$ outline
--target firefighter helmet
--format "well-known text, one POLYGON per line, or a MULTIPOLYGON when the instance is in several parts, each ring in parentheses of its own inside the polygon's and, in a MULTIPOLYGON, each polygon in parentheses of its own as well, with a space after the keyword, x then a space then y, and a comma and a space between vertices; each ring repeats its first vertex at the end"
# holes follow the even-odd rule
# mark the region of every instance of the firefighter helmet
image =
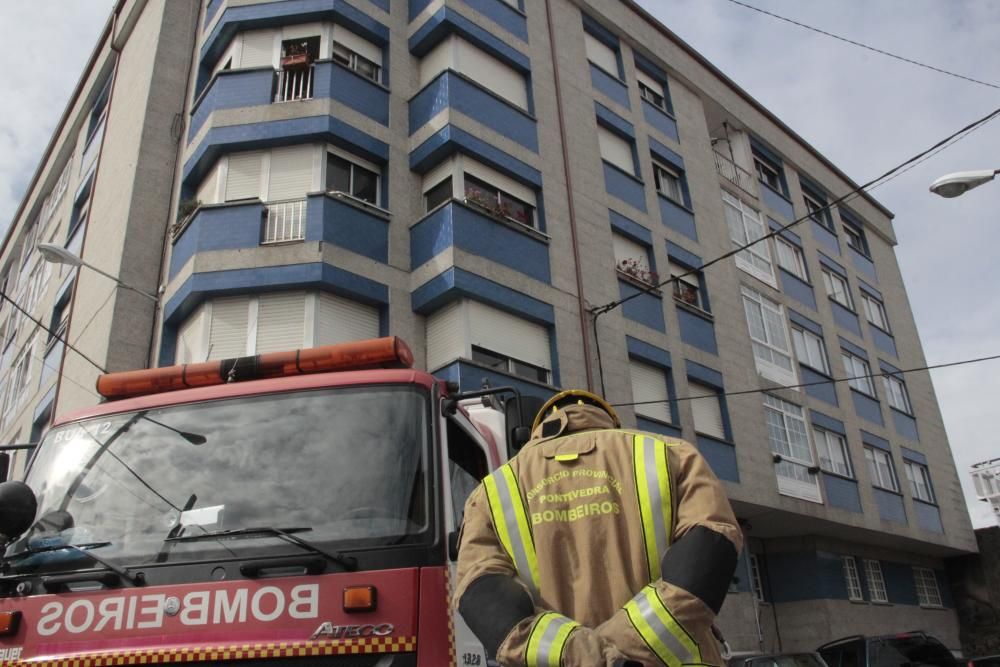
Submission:
POLYGON ((576 389, 561 391, 550 398, 538 412, 532 425, 532 432, 545 420, 548 414, 556 412, 559 408, 576 404, 588 404, 600 408, 612 418, 615 428, 620 428, 621 424, 616 412, 608 402, 599 396, 588 391, 576 389))

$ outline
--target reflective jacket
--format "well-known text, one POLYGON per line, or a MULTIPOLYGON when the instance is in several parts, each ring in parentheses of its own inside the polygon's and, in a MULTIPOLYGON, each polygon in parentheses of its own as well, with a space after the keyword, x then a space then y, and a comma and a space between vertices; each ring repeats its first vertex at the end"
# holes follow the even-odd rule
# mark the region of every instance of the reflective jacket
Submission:
POLYGON ((612 665, 629 659, 645 665, 723 664, 711 627, 715 614, 704 598, 725 596, 743 537, 721 485, 697 450, 687 442, 636 431, 614 429, 608 414, 590 405, 567 406, 539 425, 528 444, 510 462, 488 476, 467 500, 459 552, 456 603, 471 583, 489 573, 515 576, 532 596, 536 613, 515 625, 498 649, 497 660, 503 665, 612 665), (684 549, 677 547, 677 558, 665 557, 673 545, 690 534, 684 549), (720 565, 713 552, 723 552, 733 563, 720 565), (677 576, 660 572, 662 560, 677 576))

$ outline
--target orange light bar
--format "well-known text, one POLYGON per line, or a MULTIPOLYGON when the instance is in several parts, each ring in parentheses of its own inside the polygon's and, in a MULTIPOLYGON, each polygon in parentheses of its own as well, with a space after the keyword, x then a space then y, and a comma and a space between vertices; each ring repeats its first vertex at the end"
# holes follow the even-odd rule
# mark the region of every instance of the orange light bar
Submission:
POLYGON ((0 613, 0 637, 9 637, 17 634, 21 617, 21 611, 4 611, 0 613))
POLYGON ((214 361, 100 375, 97 380, 97 392, 109 400, 115 400, 196 387, 224 384, 229 382, 272 378, 312 373, 395 367, 410 368, 413 364, 413 353, 401 338, 392 336, 318 347, 214 361))
POLYGON ((375 611, 377 607, 377 592, 375 586, 350 586, 343 589, 343 610, 348 613, 365 612, 375 611))

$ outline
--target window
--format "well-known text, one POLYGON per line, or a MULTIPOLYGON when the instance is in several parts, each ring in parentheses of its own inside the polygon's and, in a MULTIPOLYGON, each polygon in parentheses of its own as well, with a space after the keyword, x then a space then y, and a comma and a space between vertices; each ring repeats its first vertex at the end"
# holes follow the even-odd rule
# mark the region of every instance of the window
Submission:
POLYGON ((671 275, 674 279, 673 284, 673 295, 676 300, 699 309, 707 311, 701 290, 700 272, 695 271, 671 261, 669 265, 671 275))
POLYGON ((616 265, 616 270, 620 273, 647 284, 656 285, 659 281, 658 274, 651 269, 650 254, 650 248, 635 241, 621 234, 612 233, 612 242, 616 265))
POLYGON ((868 322, 884 331, 889 332, 888 322, 883 303, 876 297, 861 289, 861 296, 862 306, 868 322))
POLYGON ((907 414, 912 415, 912 410, 907 391, 904 382, 894 375, 884 372, 882 377, 887 398, 890 406, 898 410, 907 414))
POLYGON ((64 341, 68 323, 69 311, 68 313, 69 299, 72 293, 72 284, 68 284, 60 294, 54 306, 49 326, 50 330, 46 345, 45 354, 47 355, 51 348, 63 339, 64 341))
POLYGON ((803 192, 803 201, 807 214, 813 221, 822 226, 832 233, 835 233, 832 216, 827 204, 828 200, 819 188, 808 183, 804 179, 800 179, 803 192))
POLYGON ((754 169, 759 180, 773 190, 783 194, 785 193, 785 188, 781 174, 781 166, 775 163, 755 149, 753 149, 753 154, 754 169))
POLYGON ((524 110, 529 110, 528 85, 524 74, 510 65, 460 37, 453 35, 443 40, 420 59, 419 82, 420 88, 424 88, 443 72, 449 69, 460 73, 468 80, 488 90, 508 102, 524 110))
POLYGON ((932 606, 939 607, 943 606, 942 600, 934 571, 928 568, 920 567, 913 567, 913 572, 918 599, 918 603, 922 606, 932 606))
POLYGON ((793 365, 782 306, 747 287, 743 287, 741 291, 757 369, 761 375, 781 384, 796 384, 797 378, 793 365))
POLYGON ((617 49, 610 46, 590 33, 585 30, 584 35, 585 48, 588 60, 593 64, 615 77, 620 79, 622 78, 617 49))
POLYGON ((860 601, 864 600, 855 558, 851 556, 844 556, 842 559, 844 576, 849 600, 856 601, 860 601))
POLYGON ((381 67, 374 61, 361 55, 340 42, 333 41, 331 51, 332 59, 336 62, 357 72, 363 76, 379 83, 381 67))
POLYGON ((551 378, 551 355, 549 329, 544 325, 529 321, 511 313, 477 301, 463 299, 450 303, 426 317, 427 362, 425 367, 436 370, 461 359, 470 359, 501 372, 517 375, 537 382, 548 383, 551 378))
POLYGON ((480 481, 490 472, 485 453, 475 440, 458 422, 457 418, 453 417, 447 421, 450 487, 454 514, 454 524, 456 531, 462 525, 465 503, 480 481))
POLYGON ((638 86, 641 98, 661 110, 667 113, 672 113, 668 101, 665 84, 647 74, 642 70, 637 68, 636 73, 638 82, 638 86))
POLYGON ((810 367, 826 375, 830 375, 830 369, 822 337, 804 328, 792 325, 792 338, 797 358, 799 363, 810 367))
POLYGON ((888 602, 887 592, 882 572, 880 561, 871 559, 864 559, 864 565, 867 584, 871 601, 884 603, 888 602))
POLYGON ((490 369, 504 373, 509 373, 517 376, 544 383, 548 382, 548 370, 544 368, 520 361, 473 345, 472 350, 472 360, 486 366, 490 369))
POLYGON ((820 465, 823 470, 846 477, 853 478, 853 474, 845 440, 842 436, 827 430, 814 427, 813 434, 820 465))
POLYGON ((752 590, 755 597, 758 602, 765 602, 759 558, 757 554, 749 554, 749 558, 752 590))
POLYGON ((373 169, 367 168, 338 154, 328 151, 326 169, 325 186, 327 192, 340 192, 377 206, 379 199, 379 174, 373 169))
POLYGON ((890 453, 883 450, 872 447, 865 447, 865 456, 873 485, 880 488, 898 493, 899 488, 890 453))
POLYGON ((616 133, 599 124, 597 130, 601 158, 610 164, 631 175, 636 176, 635 160, 632 143, 616 133))
POLYGON ((313 63, 318 59, 320 50, 320 36, 294 38, 283 41, 281 45, 280 56, 280 67, 275 102, 284 102, 311 99, 313 95, 313 63))
POLYGON ((661 367, 655 366, 632 359, 629 359, 629 368, 633 402, 638 403, 634 407, 637 416, 653 419, 662 422, 670 423, 672 419, 672 413, 669 401, 671 400, 667 371, 661 367))
POLYGON ((178 328, 176 363, 202 362, 211 359, 228 359, 252 354, 296 349, 377 337, 381 328, 378 308, 324 292, 287 291, 248 296, 219 297, 205 302, 178 328))
POLYGON ((800 247, 788 241, 779 235, 775 237, 775 243, 777 254, 777 261, 779 266, 796 277, 803 281, 808 282, 808 275, 803 253, 800 247))
POLYGON ((451 201, 453 197, 453 178, 449 176, 424 193, 425 203, 425 211, 429 212, 447 202, 451 201))
POLYGON ((681 181, 682 177, 680 173, 673 168, 666 166, 661 163, 654 161, 652 164, 655 184, 658 191, 659 192, 679 205, 684 206, 684 201, 681 181))
POLYGON ((688 382, 689 386, 688 393, 693 414, 695 432, 722 440, 727 440, 719 390, 714 387, 698 382, 689 378, 688 382))
POLYGON ((912 461, 904 460, 904 468, 910 487, 913 498, 929 503, 934 503, 935 500, 927 466, 912 461))
POLYGON ((870 257, 870 251, 863 229, 858 226, 845 220, 843 225, 843 229, 845 234, 848 247, 867 257, 870 257))
POLYGON ((766 241, 760 242, 766 232, 760 213, 726 192, 723 192, 724 209, 731 242, 734 247, 740 247, 753 243, 749 247, 739 251, 734 258, 739 268, 773 286, 775 281, 769 249, 766 241))
POLYGON ((841 351, 842 359, 848 379, 848 384, 851 388, 861 392, 871 397, 875 396, 874 386, 872 381, 870 367, 868 361, 860 357, 849 351, 842 349, 841 351))
POLYGON ((488 183, 465 172, 464 177, 465 198, 466 202, 487 210, 492 214, 534 228, 534 206, 488 183))
POLYGON ((854 308, 849 286, 847 279, 839 274, 832 271, 828 268, 824 267, 821 271, 825 288, 828 295, 832 300, 847 308, 852 310, 854 308))
POLYGON ((10 371, 8 389, 3 414, 5 419, 20 407, 29 396, 29 386, 31 378, 33 347, 33 340, 27 346, 10 371))
POLYGON ((228 165, 224 197, 224 201, 228 202, 261 198, 261 175, 265 153, 261 151, 233 153, 228 156, 228 165))
POLYGON ((108 100, 109 102, 112 77, 109 75, 100 92, 91 110, 88 122, 87 137, 86 142, 88 146, 93 140, 106 115, 108 100))
POLYGON ((821 502, 821 498, 818 481, 813 469, 815 465, 802 408, 771 395, 764 394, 765 417, 772 451, 776 456, 775 469, 778 480, 779 493, 815 502, 821 502))

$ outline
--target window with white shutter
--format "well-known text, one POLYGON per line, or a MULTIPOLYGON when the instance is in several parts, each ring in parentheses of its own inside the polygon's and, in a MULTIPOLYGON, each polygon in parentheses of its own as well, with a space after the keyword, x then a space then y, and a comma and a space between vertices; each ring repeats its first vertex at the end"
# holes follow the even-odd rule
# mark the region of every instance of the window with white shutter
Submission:
POLYGON ((585 47, 588 60, 616 78, 621 78, 621 75, 617 51, 589 33, 585 31, 584 33, 585 47))
POLYGON ((656 276, 650 271, 649 248, 627 237, 617 233, 612 233, 612 242, 617 271, 646 283, 655 284, 656 276))
POLYGON ((281 292, 259 295, 258 300, 256 331, 256 345, 254 350, 255 354, 297 349, 304 346, 305 292, 281 292))
POLYGON ((177 364, 202 362, 207 360, 207 351, 204 344, 205 338, 205 327, 208 321, 206 314, 207 306, 202 305, 180 326, 178 333, 178 339, 175 358, 177 364))
POLYGON ((695 432, 719 439, 726 439, 725 429, 719 392, 713 387, 688 379, 689 387, 688 391, 694 419, 695 432))
POLYGON ((306 193, 312 191, 314 146, 310 145, 301 145, 271 149, 267 200, 272 202, 286 200, 301 199, 305 197, 306 193))
POLYGON ((240 63, 240 68, 270 67, 274 66, 275 52, 275 33, 271 30, 257 30, 245 32, 242 36, 242 53, 240 63))
POLYGON ((434 371, 457 359, 467 356, 466 349, 466 343, 468 336, 468 329, 462 302, 457 301, 449 304, 428 316, 426 320, 426 368, 430 371, 434 371))
POLYGON ((634 158, 631 144, 626 140, 617 134, 598 124, 597 128, 600 151, 602 159, 631 175, 635 175, 636 171, 634 158))
POLYGON ((632 401, 637 404, 633 407, 638 416, 650 418, 667 423, 671 422, 670 398, 666 372, 664 369, 634 360, 629 360, 629 368, 632 391, 632 401))
POLYGON ((228 156, 228 169, 225 192, 225 201, 260 198, 261 194, 261 173, 263 157, 263 153, 259 151, 235 153, 228 156))
POLYGON ((455 68, 463 74, 521 108, 528 109, 527 88, 525 78, 521 73, 466 41, 455 37, 456 59, 455 68))
POLYGON ((207 355, 208 359, 223 359, 243 356, 248 353, 247 346, 248 311, 249 297, 245 296, 219 298, 211 302, 211 321, 209 335, 209 347, 207 355))
POLYGON ((379 337, 379 312, 378 308, 328 293, 319 293, 316 314, 316 346, 373 338, 379 337))
POLYGON ((471 345, 486 349, 546 370, 551 370, 551 362, 549 342, 549 333, 546 327, 476 301, 466 301, 468 311, 471 345))

